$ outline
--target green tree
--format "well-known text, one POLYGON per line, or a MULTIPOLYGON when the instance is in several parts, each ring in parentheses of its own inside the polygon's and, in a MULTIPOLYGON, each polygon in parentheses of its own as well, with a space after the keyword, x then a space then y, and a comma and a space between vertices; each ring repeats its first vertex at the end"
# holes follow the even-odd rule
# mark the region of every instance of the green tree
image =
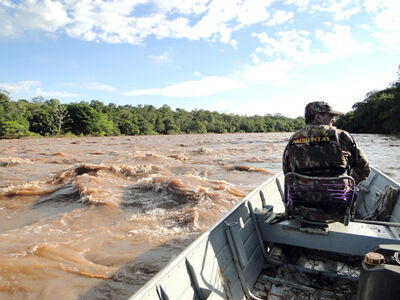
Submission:
POLYGON ((400 133, 400 72, 399 75, 399 79, 387 88, 382 90, 375 90, 368 93, 363 101, 355 103, 353 106, 353 111, 341 116, 336 123, 338 127, 352 132, 365 133, 373 133, 396 134, 400 133))
POLYGON ((158 115, 155 121, 154 129, 157 133, 161 133, 162 134, 166 133, 166 131, 163 117, 160 115, 159 117, 158 115))
POLYGON ((165 129, 164 133, 167 134, 178 134, 180 133, 180 129, 179 128, 175 123, 174 119, 172 117, 164 120, 164 125, 165 129))
POLYGON ((139 118, 138 125, 140 133, 140 134, 145 135, 152 135, 156 133, 154 130, 153 124, 148 121, 148 120, 143 118, 139 118))
POLYGON ((47 105, 50 112, 52 114, 54 126, 52 127, 55 129, 52 134, 61 134, 62 132, 62 128, 68 117, 68 113, 67 108, 66 106, 61 104, 59 100, 55 99, 51 99, 51 100, 46 101, 46 105, 47 105))
POLYGON ((140 134, 140 130, 137 124, 129 120, 121 120, 119 124, 118 123, 118 127, 121 133, 125 135, 136 135, 140 134))
POLYGON ((0 136, 10 138, 15 138, 24 136, 30 134, 29 130, 29 122, 26 118, 23 112, 19 111, 18 103, 12 101, 9 97, 9 92, 2 90, 0 90, 0 125, 1 127, 0 136))
POLYGON ((127 106, 119 107, 117 111, 116 120, 117 121, 115 121, 121 134, 128 135, 136 135, 140 134, 140 130, 138 124, 138 116, 130 105, 125 105, 127 106))
POLYGON ((259 116, 256 116, 252 118, 252 119, 254 123, 254 131, 257 132, 265 132, 265 122, 263 118, 259 116))
POLYGON ((72 103, 67 106, 67 110, 69 115, 69 119, 66 126, 72 133, 79 135, 81 134, 86 135, 111 135, 115 134, 119 132, 112 121, 108 119, 107 115, 104 114, 97 111, 87 104, 83 102, 79 103, 72 103))
POLYGON ((205 125, 199 120, 193 120, 190 125, 188 129, 188 133, 207 133, 207 130, 205 125))
POLYGON ((20 124, 14 121, 0 121, 0 138, 5 138, 10 139, 15 138, 19 138, 30 135, 30 133, 27 129, 27 128, 20 124))
POLYGON ((43 135, 58 135, 62 133, 62 129, 63 125, 66 121, 68 115, 67 108, 63 105, 60 104, 59 100, 55 99, 45 101, 41 100, 40 102, 38 101, 33 102, 30 106, 30 112, 28 118, 30 125, 30 130, 36 133, 43 135))

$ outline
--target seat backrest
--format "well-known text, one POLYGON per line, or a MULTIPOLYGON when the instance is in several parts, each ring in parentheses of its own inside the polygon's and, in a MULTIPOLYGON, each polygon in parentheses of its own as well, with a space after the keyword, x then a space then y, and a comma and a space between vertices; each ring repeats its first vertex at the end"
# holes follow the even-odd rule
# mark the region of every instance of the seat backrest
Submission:
POLYGON ((285 185, 284 202, 287 215, 298 218, 305 222, 315 223, 320 224, 338 221, 348 226, 355 195, 354 191, 356 186, 353 178, 349 176, 331 177, 315 177, 307 176, 292 172, 285 174, 285 185))

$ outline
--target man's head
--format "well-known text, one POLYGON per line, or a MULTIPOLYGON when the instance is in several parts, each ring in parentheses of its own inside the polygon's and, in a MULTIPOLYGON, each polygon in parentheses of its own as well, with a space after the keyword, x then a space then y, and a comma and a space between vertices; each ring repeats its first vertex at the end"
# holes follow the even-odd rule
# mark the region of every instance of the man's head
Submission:
POLYGON ((306 105, 305 110, 305 118, 306 124, 314 123, 318 124, 327 125, 331 125, 333 122, 335 117, 342 114, 343 113, 333 110, 332 108, 327 102, 321 101, 316 101, 310 103, 306 105))

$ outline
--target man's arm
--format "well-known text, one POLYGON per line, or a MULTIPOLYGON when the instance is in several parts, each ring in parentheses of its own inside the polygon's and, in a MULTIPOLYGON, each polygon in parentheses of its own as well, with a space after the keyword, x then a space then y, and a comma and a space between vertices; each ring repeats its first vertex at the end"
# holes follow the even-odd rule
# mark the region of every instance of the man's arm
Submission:
POLYGON ((288 155, 289 157, 288 152, 288 144, 285 148, 284 153, 283 151, 282 164, 283 173, 286 174, 289 172, 291 172, 289 164, 288 155))
POLYGON ((352 172, 352 176, 355 180, 357 184, 362 181, 368 178, 370 171, 369 163, 367 158, 363 151, 359 148, 358 148, 356 144, 356 157, 355 162, 353 166, 352 172))
POLYGON ((342 136, 344 139, 347 148, 351 154, 351 156, 349 159, 349 163, 351 170, 351 175, 354 179, 357 184, 364 180, 368 178, 370 171, 369 162, 366 156, 363 151, 359 148, 354 139, 349 133, 343 131, 342 136))

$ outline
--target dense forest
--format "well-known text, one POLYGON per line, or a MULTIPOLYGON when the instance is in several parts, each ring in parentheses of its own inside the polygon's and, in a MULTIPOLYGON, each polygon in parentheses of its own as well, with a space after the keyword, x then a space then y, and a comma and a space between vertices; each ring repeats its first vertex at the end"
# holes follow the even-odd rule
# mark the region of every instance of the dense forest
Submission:
POLYGON ((300 117, 295 119, 288 118, 278 114, 261 116, 244 116, 200 110, 188 111, 181 109, 172 110, 167 104, 157 109, 151 105, 144 105, 133 106, 129 105, 117 106, 113 103, 106 105, 99 101, 62 104, 56 99, 45 100, 39 96, 30 101, 24 100, 12 101, 9 97, 7 91, 0 91, 0 138, 18 138, 28 136, 82 136, 91 135, 95 136, 126 135, 174 134, 189 133, 218 133, 251 132, 271 132, 275 131, 286 132, 294 131, 304 126, 304 118, 300 117))
POLYGON ((353 105, 353 110, 342 116, 336 121, 336 126, 338 127, 354 133, 371 133, 394 134, 400 134, 400 68, 399 66, 398 80, 385 89, 372 91, 368 93, 362 102, 358 102, 353 105))

